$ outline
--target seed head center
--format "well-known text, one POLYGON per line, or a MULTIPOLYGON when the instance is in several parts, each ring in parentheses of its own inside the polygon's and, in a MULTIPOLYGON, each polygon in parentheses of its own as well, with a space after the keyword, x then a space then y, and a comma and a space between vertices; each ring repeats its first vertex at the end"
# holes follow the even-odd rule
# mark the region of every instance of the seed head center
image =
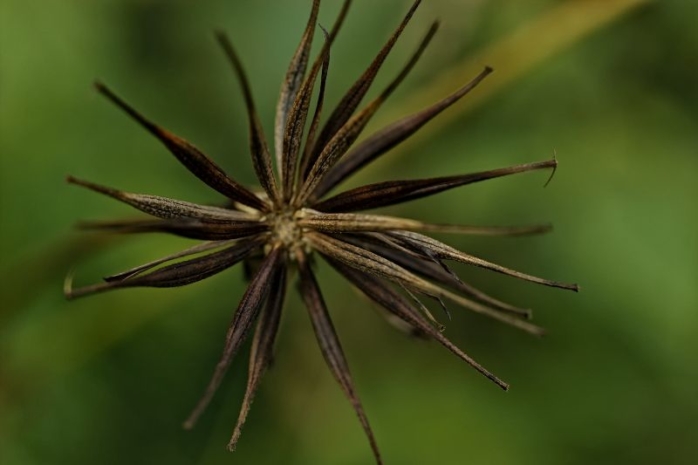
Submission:
POLYGON ((275 214, 271 219, 274 241, 281 243, 288 251, 293 250, 303 245, 303 233, 302 228, 298 223, 297 212, 293 211, 282 211, 275 214))

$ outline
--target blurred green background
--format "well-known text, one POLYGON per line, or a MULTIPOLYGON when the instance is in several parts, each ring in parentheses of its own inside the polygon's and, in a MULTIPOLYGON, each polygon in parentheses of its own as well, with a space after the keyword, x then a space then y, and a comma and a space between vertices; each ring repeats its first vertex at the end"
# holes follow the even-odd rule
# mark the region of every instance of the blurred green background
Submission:
MULTIPOLYGON (((366 409, 387 464, 693 464, 698 456, 698 363, 694 361, 698 348, 698 78, 698 5, 694 1, 538 0, 426 0, 380 75, 377 90, 395 74, 433 18, 442 18, 442 29, 423 61, 378 118, 383 122, 422 106, 416 95, 445 95, 486 63, 497 71, 471 98, 428 127, 423 138, 362 173, 352 184, 380 179, 445 175, 549 158, 555 149, 561 166, 552 184, 543 190, 546 174, 529 174, 468 187, 389 211, 422 219, 473 224, 521 224, 552 220, 556 229, 552 235, 530 238, 446 238, 463 250, 530 273, 582 284, 577 295, 458 266, 463 277, 506 301, 535 309, 536 322, 548 328, 551 335, 539 340, 455 308, 446 335, 513 386, 509 394, 500 391, 434 343, 411 340, 391 329, 333 273, 321 273, 321 281, 366 409), (576 26, 585 32, 569 37, 576 26)), ((280 81, 307 18, 310 0, 112 1, 0 1, 0 287, 0 464, 370 464, 371 453, 353 412, 324 365, 304 311, 295 295, 288 302, 275 366, 266 377, 235 455, 224 451, 244 391, 247 353, 240 354, 208 413, 194 432, 183 432, 179 426, 200 395, 219 356, 226 327, 244 286, 239 268, 199 284, 175 290, 130 290, 67 303, 60 292, 64 275, 75 266, 80 284, 177 250, 187 241, 153 236, 113 240, 75 233, 71 227, 78 219, 106 219, 131 215, 126 206, 64 184, 64 175, 71 174, 124 189, 204 202, 220 200, 179 166, 154 140, 90 89, 97 76, 155 120, 203 148, 240 181, 253 182, 242 101, 228 66, 211 37, 214 27, 228 30, 243 58, 269 135, 280 81)), ((357 0, 333 52, 329 97, 334 103, 368 63, 409 5, 403 0, 357 0)), ((320 22, 330 26, 340 2, 326 0, 320 22)))

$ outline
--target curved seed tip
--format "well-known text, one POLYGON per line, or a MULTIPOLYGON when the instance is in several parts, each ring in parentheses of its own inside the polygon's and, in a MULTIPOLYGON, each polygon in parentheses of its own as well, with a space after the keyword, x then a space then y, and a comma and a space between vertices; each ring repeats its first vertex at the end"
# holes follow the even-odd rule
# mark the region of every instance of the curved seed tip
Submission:
POLYGON ((483 74, 486 75, 490 74, 494 72, 494 68, 488 65, 484 68, 483 74))
POLYGON ((322 31, 327 41, 331 40, 330 39, 330 34, 328 31, 322 24, 318 23, 317 25, 322 31))
POLYGON ((554 152, 553 158, 550 162, 553 169, 553 170, 549 178, 544 186, 544 188, 548 186, 553 179, 556 173, 558 165, 556 149, 554 152))
POLYGON ((102 283, 81 287, 76 289, 73 285, 74 277, 75 273, 74 270, 70 270, 64 281, 63 289, 63 293, 67 300, 73 300, 90 295, 95 294, 114 288, 114 285, 109 283, 102 283))
POLYGON ((190 418, 183 422, 182 427, 185 430, 189 431, 193 429, 195 425, 196 421, 190 418))

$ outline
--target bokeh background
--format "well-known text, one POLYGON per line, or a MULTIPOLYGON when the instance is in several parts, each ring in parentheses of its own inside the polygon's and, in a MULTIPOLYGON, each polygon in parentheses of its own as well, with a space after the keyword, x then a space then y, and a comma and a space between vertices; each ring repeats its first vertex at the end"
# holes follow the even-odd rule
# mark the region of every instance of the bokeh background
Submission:
MULTIPOLYGON (((556 153, 561 165, 551 185, 544 189, 546 173, 528 174, 471 186, 389 211, 428 220, 476 224, 555 223, 552 235, 524 238, 444 237, 461 249, 520 270, 582 285, 580 294, 544 288, 483 271, 457 267, 462 276, 504 300, 535 309, 536 322, 549 329, 550 335, 539 340, 453 307, 446 334, 513 387, 504 394, 436 344, 399 335, 332 272, 321 272, 321 281, 362 397, 387 464, 693 464, 698 457, 698 290, 698 28, 698 4, 689 0, 426 0, 374 86, 378 90, 398 70, 434 17, 442 19, 442 28, 426 56, 368 132, 453 90, 488 63, 496 68, 495 75, 411 142, 360 174, 350 185, 379 179, 446 175, 545 159, 556 153)), ((73 267, 79 284, 177 250, 187 241, 167 237, 105 238, 73 232, 72 226, 78 219, 105 219, 131 215, 125 206, 63 183, 67 173, 121 188, 203 202, 220 200, 179 166, 160 145, 90 89, 97 76, 156 121, 201 146, 237 178, 252 184, 242 100, 227 64, 211 37, 214 27, 228 30, 251 74, 258 107, 270 134, 277 90, 307 17, 310 0, 110 1, 47 1, 1 0, 0 15, 0 464, 370 464, 370 451, 354 413, 325 367, 304 311, 295 295, 288 303, 274 368, 266 377, 235 455, 224 450, 244 391, 247 352, 240 355, 206 416, 192 433, 179 427, 199 396, 220 353, 224 332, 244 286, 238 268, 199 284, 175 290, 127 290, 67 304, 61 294, 63 277, 73 267)), ((406 0, 357 0, 333 52, 328 99, 334 103, 365 67, 409 5, 406 0)), ((340 1, 326 0, 320 22, 331 25, 340 1)))

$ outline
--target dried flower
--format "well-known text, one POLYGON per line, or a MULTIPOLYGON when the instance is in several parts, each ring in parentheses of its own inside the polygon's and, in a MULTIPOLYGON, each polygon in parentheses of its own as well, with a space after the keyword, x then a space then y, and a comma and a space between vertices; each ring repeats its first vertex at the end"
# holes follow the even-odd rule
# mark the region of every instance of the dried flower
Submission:
POLYGON ((377 463, 381 463, 378 447, 354 387, 346 361, 311 266, 314 255, 318 254, 405 329, 433 338, 506 391, 509 386, 456 347, 442 334, 443 330, 419 296, 427 296, 440 302, 449 301, 534 334, 542 334, 542 329, 527 321, 531 312, 496 300, 460 280, 444 261, 462 262, 548 286, 577 290, 577 286, 549 281, 514 271, 457 250, 420 232, 443 232, 492 235, 520 235, 546 232, 549 226, 513 227, 483 227, 429 224, 415 220, 354 212, 393 205, 488 179, 556 167, 555 159, 483 172, 428 179, 399 180, 367 185, 326 198, 326 194, 352 174, 396 146, 478 85, 493 70, 486 68, 468 84, 430 107, 395 122, 352 147, 367 123, 413 68, 437 30, 438 22, 433 23, 407 64, 381 94, 361 110, 357 110, 385 60, 421 2, 417 0, 379 53, 320 128, 331 47, 352 1, 346 0, 331 32, 324 31, 326 42, 308 71, 311 44, 315 33, 320 0, 314 0, 310 18, 283 84, 277 109, 275 129, 275 154, 278 176, 274 173, 271 156, 240 59, 223 32, 215 35, 232 65, 244 95, 249 120, 252 161, 263 192, 255 193, 234 180, 197 148, 147 119, 100 82, 96 89, 153 134, 195 176, 230 201, 218 208, 150 195, 128 193, 70 177, 69 182, 112 197, 154 217, 154 219, 81 223, 85 229, 125 233, 163 232, 204 241, 191 248, 104 279, 103 283, 74 289, 69 278, 66 283, 65 296, 73 298, 129 287, 174 287, 198 282, 243 261, 254 272, 227 333, 223 354, 203 396, 184 425, 191 429, 209 404, 231 362, 255 322, 246 395, 229 447, 233 451, 253 398, 272 355, 290 271, 299 270, 299 288, 327 364, 354 407, 369 440, 377 463), (312 95, 319 77, 319 93, 305 139, 312 95))

